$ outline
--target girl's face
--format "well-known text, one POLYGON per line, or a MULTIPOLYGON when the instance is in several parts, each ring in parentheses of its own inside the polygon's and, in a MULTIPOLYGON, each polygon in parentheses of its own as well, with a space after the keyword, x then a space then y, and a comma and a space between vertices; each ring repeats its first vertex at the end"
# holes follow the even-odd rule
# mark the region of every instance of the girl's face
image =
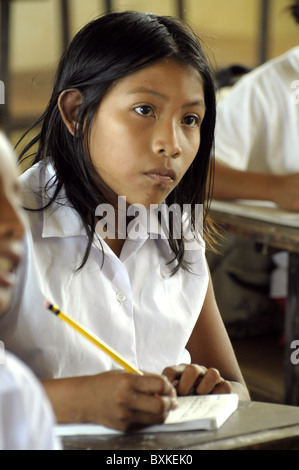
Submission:
POLYGON ((12 151, 2 134, 0 134, 0 227, 0 313, 8 306, 8 304, 14 283, 13 271, 19 262, 20 258, 21 248, 20 240, 22 239, 24 232, 23 224, 20 218, 20 198, 17 179, 16 162, 12 151))
POLYGON ((201 76, 195 68, 180 64, 173 60, 163 60, 125 77, 116 83, 104 97, 98 108, 92 125, 89 144, 91 158, 98 172, 106 183, 120 196, 125 196, 128 204, 141 204, 148 208, 150 204, 161 204, 179 182, 195 158, 200 144, 200 127, 205 114, 205 103, 201 76))

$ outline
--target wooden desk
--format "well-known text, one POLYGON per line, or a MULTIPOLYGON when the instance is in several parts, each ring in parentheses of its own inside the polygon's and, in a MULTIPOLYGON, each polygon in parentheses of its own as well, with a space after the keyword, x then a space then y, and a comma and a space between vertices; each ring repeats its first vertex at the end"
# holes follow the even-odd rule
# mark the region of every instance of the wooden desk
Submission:
POLYGON ((290 347, 293 340, 299 340, 299 228, 256 219, 251 216, 246 215, 246 206, 243 215, 228 213, 216 209, 212 209, 211 213, 214 220, 218 223, 228 232, 240 236, 246 237, 262 245, 266 251, 268 247, 272 247, 282 250, 289 251, 288 294, 286 309, 285 328, 284 378, 285 386, 285 403, 292 405, 299 405, 299 364, 292 364, 290 357, 293 351, 290 347))
MULTIPOLYGON (((174 454, 184 451, 183 455, 188 455, 188 451, 205 450, 213 450, 248 449, 252 450, 299 449, 299 408, 291 406, 256 402, 241 402, 237 411, 216 431, 201 431, 146 434, 131 434, 88 436, 72 436, 63 438, 63 445, 65 450, 78 450, 89 449, 113 452, 103 454, 112 456, 115 451, 145 450, 157 453, 164 451, 177 451, 169 454, 174 454)), ((125 453, 130 456, 130 451, 125 453)))

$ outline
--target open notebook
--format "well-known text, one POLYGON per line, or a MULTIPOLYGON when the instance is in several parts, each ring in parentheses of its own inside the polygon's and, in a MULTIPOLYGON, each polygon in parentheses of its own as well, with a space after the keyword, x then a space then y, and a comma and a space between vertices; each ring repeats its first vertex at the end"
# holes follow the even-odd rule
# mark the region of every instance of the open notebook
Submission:
MULTIPOLYGON (((238 407, 238 394, 220 394, 218 395, 192 396, 178 397, 179 406, 174 410, 170 411, 166 420, 163 424, 146 427, 136 432, 140 433, 165 432, 196 430, 216 430, 225 422, 238 407)), ((114 434, 121 434, 122 432, 99 425, 91 424, 69 424, 56 426, 56 433, 58 436, 87 435, 114 434)))

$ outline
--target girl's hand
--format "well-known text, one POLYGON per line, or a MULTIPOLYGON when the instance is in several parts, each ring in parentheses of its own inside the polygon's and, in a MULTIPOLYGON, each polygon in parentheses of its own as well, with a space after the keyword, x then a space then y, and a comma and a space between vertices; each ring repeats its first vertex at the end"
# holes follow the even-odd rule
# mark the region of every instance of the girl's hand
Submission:
POLYGON ((222 378, 218 370, 214 368, 210 368, 208 369, 203 366, 200 366, 196 364, 180 364, 180 365, 168 367, 164 369, 163 373, 173 385, 176 389, 178 395, 194 395, 219 394, 232 393, 232 387, 230 382, 222 378))
POLYGON ((78 378, 78 394, 76 398, 81 404, 79 406, 84 408, 84 415, 81 415, 79 420, 97 423, 116 429, 124 431, 136 429, 145 426, 164 422, 169 410, 177 407, 176 394, 175 389, 166 377, 158 375, 138 375, 121 371, 109 371, 98 375, 78 378))

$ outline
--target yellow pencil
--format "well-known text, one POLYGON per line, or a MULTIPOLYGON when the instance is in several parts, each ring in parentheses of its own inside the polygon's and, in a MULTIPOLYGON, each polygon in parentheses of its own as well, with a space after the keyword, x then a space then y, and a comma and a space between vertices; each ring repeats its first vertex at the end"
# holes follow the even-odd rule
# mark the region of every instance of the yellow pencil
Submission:
POLYGON ((114 360, 116 362, 122 366, 126 371, 142 375, 144 374, 115 351, 98 338, 90 333, 78 323, 73 319, 60 310, 58 306, 49 302, 45 302, 44 306, 54 313, 57 316, 67 323, 98 347, 114 360))

